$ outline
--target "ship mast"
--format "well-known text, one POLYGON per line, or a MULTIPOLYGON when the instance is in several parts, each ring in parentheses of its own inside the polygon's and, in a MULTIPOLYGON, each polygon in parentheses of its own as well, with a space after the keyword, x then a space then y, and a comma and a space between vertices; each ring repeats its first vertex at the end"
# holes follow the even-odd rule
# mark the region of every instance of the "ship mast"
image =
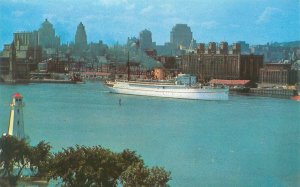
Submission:
POLYGON ((129 57, 129 51, 128 49, 128 53, 127 66, 127 76, 128 74, 127 80, 130 81, 130 70, 129 57))

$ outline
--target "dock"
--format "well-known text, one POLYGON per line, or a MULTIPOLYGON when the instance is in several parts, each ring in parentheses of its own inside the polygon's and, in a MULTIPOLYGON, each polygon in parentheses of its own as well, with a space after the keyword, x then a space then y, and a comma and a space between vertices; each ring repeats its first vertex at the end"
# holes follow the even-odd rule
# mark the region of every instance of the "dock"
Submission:
POLYGON ((265 97, 269 97, 286 98, 290 98, 298 94, 297 90, 292 89, 274 88, 250 88, 249 93, 249 95, 261 96, 265 97))
POLYGON ((27 82, 29 83, 52 83, 67 84, 75 84, 78 82, 71 80, 64 80, 48 79, 32 79, 27 82))

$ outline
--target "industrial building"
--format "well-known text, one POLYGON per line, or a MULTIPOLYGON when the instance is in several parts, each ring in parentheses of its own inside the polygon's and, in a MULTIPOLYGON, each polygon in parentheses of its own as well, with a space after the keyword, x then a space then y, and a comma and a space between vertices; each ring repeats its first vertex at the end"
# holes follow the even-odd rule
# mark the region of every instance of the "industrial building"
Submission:
POLYGON ((292 64, 269 63, 270 64, 265 64, 263 68, 260 69, 260 83, 263 85, 292 85, 296 83, 297 83, 297 71, 291 69, 292 64))
POLYGON ((212 79, 243 80, 250 80, 253 82, 259 81, 259 71, 263 64, 263 55, 252 55, 254 54, 246 55, 242 55, 240 45, 236 43, 232 45, 232 49, 233 50, 229 51, 228 42, 221 42, 218 47, 215 42, 210 42, 206 49, 204 42, 199 45, 196 53, 187 54, 182 56, 180 68, 183 73, 187 73, 197 75, 200 81, 208 81, 212 79))

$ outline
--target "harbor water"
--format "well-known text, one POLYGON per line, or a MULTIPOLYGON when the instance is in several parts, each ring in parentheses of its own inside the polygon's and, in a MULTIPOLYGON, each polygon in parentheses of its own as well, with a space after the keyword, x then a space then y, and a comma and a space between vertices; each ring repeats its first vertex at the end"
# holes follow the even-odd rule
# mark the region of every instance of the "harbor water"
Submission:
POLYGON ((226 186, 300 186, 300 102, 284 99, 248 96, 230 96, 229 101, 209 101, 172 99, 112 94, 108 92, 104 85, 98 82, 92 82, 84 84, 38 84, 16 85, 0 85, 0 130, 2 134, 7 131, 10 97, 13 93, 20 92, 24 97, 25 106, 24 111, 25 132, 30 138, 30 144, 34 145, 43 140, 52 144, 54 153, 64 147, 73 146, 77 144, 90 146, 99 145, 117 152, 127 148, 136 151, 144 160, 147 166, 162 166, 167 170, 171 170, 172 180, 168 183, 173 187, 226 186))

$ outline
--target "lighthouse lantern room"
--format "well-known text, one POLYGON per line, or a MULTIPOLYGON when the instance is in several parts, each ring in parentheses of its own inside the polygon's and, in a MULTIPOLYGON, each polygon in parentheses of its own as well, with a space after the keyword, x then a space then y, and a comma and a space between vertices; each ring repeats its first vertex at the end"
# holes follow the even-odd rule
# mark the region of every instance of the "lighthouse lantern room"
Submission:
POLYGON ((23 107, 25 106, 23 102, 23 97, 21 94, 17 93, 12 95, 12 99, 10 105, 10 115, 8 131, 8 135, 14 136, 18 138, 19 139, 24 139, 25 137, 24 127, 23 114, 23 107))

